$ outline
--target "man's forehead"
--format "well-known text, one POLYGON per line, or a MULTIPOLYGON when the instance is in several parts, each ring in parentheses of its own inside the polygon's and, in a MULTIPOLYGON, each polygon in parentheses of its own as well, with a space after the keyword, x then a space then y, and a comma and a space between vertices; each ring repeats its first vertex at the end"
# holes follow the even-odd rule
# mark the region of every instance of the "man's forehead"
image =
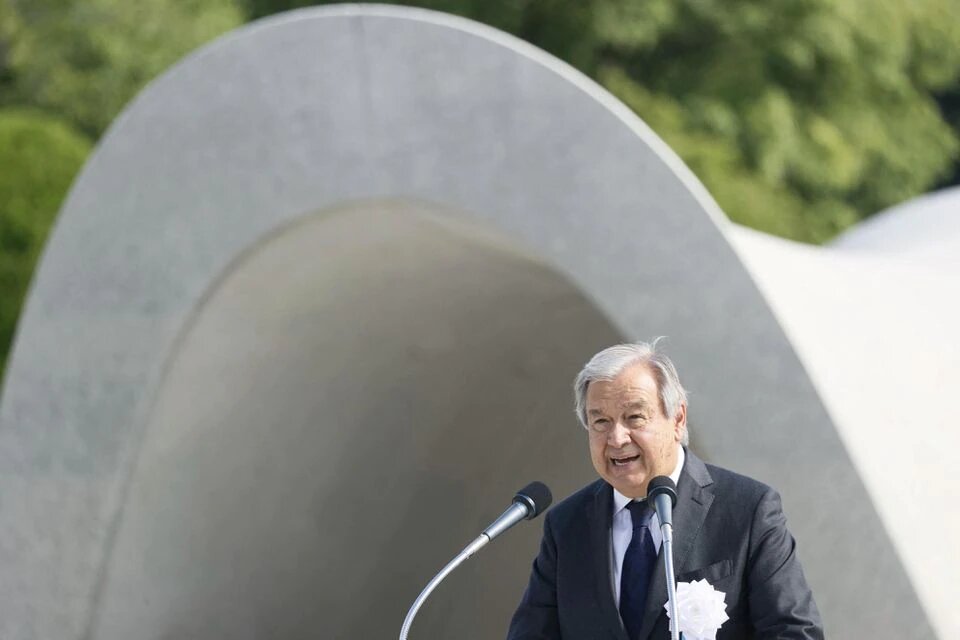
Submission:
MULTIPOLYGON (((625 410, 632 409, 646 409, 653 405, 653 402, 649 402, 643 398, 634 398, 624 401, 620 401, 616 403, 618 408, 625 410)), ((601 409, 594 407, 588 407, 587 412, 591 414, 598 413, 602 413, 601 409)), ((598 402, 602 403, 608 399, 600 398, 598 402)), ((617 400, 612 398, 611 398, 608 400, 617 400)))

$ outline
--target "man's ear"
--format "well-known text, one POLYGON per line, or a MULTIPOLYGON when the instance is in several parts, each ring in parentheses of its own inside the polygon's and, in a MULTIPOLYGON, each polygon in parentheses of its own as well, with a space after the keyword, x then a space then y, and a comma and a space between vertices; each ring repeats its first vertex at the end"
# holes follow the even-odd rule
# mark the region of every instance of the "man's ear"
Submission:
POLYGON ((675 438, 677 442, 681 442, 686 430, 686 412, 687 408, 685 403, 682 403, 676 412, 674 419, 674 428, 675 438))

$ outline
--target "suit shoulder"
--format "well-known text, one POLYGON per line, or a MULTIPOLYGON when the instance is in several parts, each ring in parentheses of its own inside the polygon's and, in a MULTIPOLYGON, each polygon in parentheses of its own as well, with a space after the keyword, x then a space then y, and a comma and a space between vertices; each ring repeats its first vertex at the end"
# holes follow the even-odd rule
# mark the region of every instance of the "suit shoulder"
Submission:
POLYGON ((771 486, 752 478, 725 468, 710 464, 704 464, 713 480, 715 493, 722 494, 741 503, 756 505, 764 496, 779 496, 778 492, 771 486))
POLYGON ((549 520, 559 526, 574 520, 582 518, 584 512, 594 501, 598 492, 603 491, 606 484, 603 480, 597 480, 576 491, 549 509, 546 515, 549 520))

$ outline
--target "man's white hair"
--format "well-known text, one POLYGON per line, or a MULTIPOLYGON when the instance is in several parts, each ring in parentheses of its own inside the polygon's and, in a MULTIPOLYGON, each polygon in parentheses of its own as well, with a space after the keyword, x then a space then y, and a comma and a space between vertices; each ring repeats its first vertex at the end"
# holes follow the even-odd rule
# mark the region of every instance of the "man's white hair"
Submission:
MULTIPOLYGON (((662 338, 657 338, 649 343, 641 342, 620 344, 606 348, 595 355, 586 363, 575 379, 574 386, 575 411, 581 424, 587 429, 586 404, 587 389, 590 383, 597 380, 607 381, 612 380, 625 369, 633 365, 642 363, 648 366, 657 383, 661 410, 667 418, 674 418, 682 405, 687 404, 687 395, 679 380, 675 367, 669 357, 657 351, 657 345, 662 338)), ((685 427, 681 443, 685 446, 689 444, 689 434, 685 427)))

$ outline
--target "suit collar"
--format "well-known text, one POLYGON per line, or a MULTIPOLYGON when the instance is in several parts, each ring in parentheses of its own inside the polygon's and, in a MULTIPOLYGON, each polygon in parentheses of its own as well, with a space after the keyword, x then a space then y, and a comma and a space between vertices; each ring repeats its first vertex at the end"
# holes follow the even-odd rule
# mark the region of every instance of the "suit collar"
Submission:
MULTIPOLYGON (((677 574, 684 573, 688 558, 714 498, 709 488, 713 481, 704 463, 687 449, 686 458, 677 486, 678 498, 673 512, 674 530, 674 569, 677 574)), ((667 590, 665 572, 665 555, 661 551, 649 586, 643 622, 639 638, 644 639, 648 638, 658 618, 666 615, 667 590)))

